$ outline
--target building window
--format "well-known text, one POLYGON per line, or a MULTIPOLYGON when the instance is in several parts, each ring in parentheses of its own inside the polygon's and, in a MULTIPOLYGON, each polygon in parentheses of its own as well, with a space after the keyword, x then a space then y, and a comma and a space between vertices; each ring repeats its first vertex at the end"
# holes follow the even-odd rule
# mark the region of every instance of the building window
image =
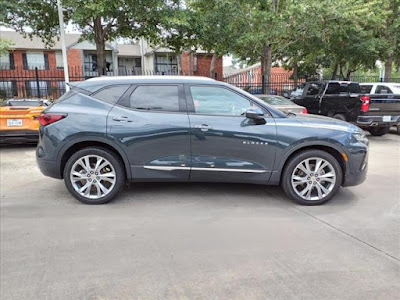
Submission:
POLYGON ((63 63, 63 61, 62 52, 55 52, 56 62, 56 68, 58 69, 62 69, 64 68, 63 63))
POLYGON ((51 91, 50 86, 50 81, 27 81, 26 84, 27 93, 29 96, 40 97, 46 96, 50 95, 51 91))
POLYGON ((0 55, 0 69, 14 69, 14 54, 10 52, 11 53, 7 53, 0 55))
POLYGON ((10 97, 17 96, 18 94, 17 92, 16 81, 0 81, 0 99, 5 99, 10 97))
POLYGON ((23 61, 24 69, 29 70, 38 69, 40 70, 49 69, 48 56, 48 54, 40 51, 36 51, 38 52, 29 52, 23 53, 23 61))
POLYGON ((195 53, 193 56, 193 71, 196 72, 197 70, 197 56, 195 53))
POLYGON ((135 67, 141 67, 141 58, 140 57, 138 58, 134 58, 135 63, 135 67))
POLYGON ((155 72, 161 74, 173 74, 177 73, 178 68, 177 65, 177 60, 176 56, 162 55, 156 55, 155 58, 155 72))

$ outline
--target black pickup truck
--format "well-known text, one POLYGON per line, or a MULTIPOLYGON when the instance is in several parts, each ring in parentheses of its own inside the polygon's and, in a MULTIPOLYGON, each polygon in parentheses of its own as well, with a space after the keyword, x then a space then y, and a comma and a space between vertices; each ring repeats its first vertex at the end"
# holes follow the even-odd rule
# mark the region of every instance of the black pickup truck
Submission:
POLYGON ((379 136, 383 135, 389 132, 391 126, 400 124, 400 95, 390 95, 392 96, 382 95, 362 94, 359 83, 347 81, 317 81, 315 82, 307 82, 296 88, 289 96, 297 104, 306 107, 309 113, 323 115, 350 122, 355 124, 364 129, 369 131, 372 135, 379 136))

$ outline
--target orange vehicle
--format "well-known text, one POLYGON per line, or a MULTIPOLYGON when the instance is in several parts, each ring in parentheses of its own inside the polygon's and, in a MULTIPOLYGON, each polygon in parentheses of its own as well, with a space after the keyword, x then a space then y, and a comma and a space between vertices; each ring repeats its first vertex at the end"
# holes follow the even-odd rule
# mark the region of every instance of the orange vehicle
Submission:
POLYGON ((36 119, 41 113, 50 103, 48 100, 38 99, 9 99, 0 108, 0 143, 15 143, 38 142, 38 135, 39 123, 36 119))

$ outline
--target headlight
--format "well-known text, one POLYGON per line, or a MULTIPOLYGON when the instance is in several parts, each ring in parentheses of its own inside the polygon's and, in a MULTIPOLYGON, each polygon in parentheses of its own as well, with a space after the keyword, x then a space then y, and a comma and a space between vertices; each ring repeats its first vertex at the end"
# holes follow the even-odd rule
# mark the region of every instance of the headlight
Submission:
POLYGON ((368 140, 366 136, 363 132, 355 132, 357 133, 353 133, 353 137, 358 141, 365 144, 368 144, 368 140))

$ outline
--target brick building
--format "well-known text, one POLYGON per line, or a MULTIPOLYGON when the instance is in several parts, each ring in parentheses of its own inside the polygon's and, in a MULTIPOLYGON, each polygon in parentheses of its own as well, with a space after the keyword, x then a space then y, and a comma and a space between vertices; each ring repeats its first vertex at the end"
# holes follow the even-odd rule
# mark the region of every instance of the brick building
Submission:
MULTIPOLYGON (((53 45, 49 48, 38 38, 29 39, 14 31, 0 31, 0 37, 14 41, 13 50, 6 54, 0 56, 0 98, 13 97, 38 96, 52 98, 56 98, 65 91, 64 70, 60 41, 55 41, 53 45)), ((106 43, 106 75, 112 76, 121 75, 161 75, 178 73, 178 59, 169 49, 160 47, 151 47, 143 38, 136 43, 127 44, 115 43, 106 43)), ((93 77, 98 76, 96 48, 94 44, 88 41, 80 41, 80 34, 66 34, 66 43, 70 81, 78 81, 93 77)), ((194 75, 209 76, 209 72, 212 54, 208 54, 203 51, 198 51, 194 53, 182 53, 182 65, 181 72, 186 75, 194 75)), ((215 73, 212 77, 222 80, 222 56, 216 59, 215 73)))

